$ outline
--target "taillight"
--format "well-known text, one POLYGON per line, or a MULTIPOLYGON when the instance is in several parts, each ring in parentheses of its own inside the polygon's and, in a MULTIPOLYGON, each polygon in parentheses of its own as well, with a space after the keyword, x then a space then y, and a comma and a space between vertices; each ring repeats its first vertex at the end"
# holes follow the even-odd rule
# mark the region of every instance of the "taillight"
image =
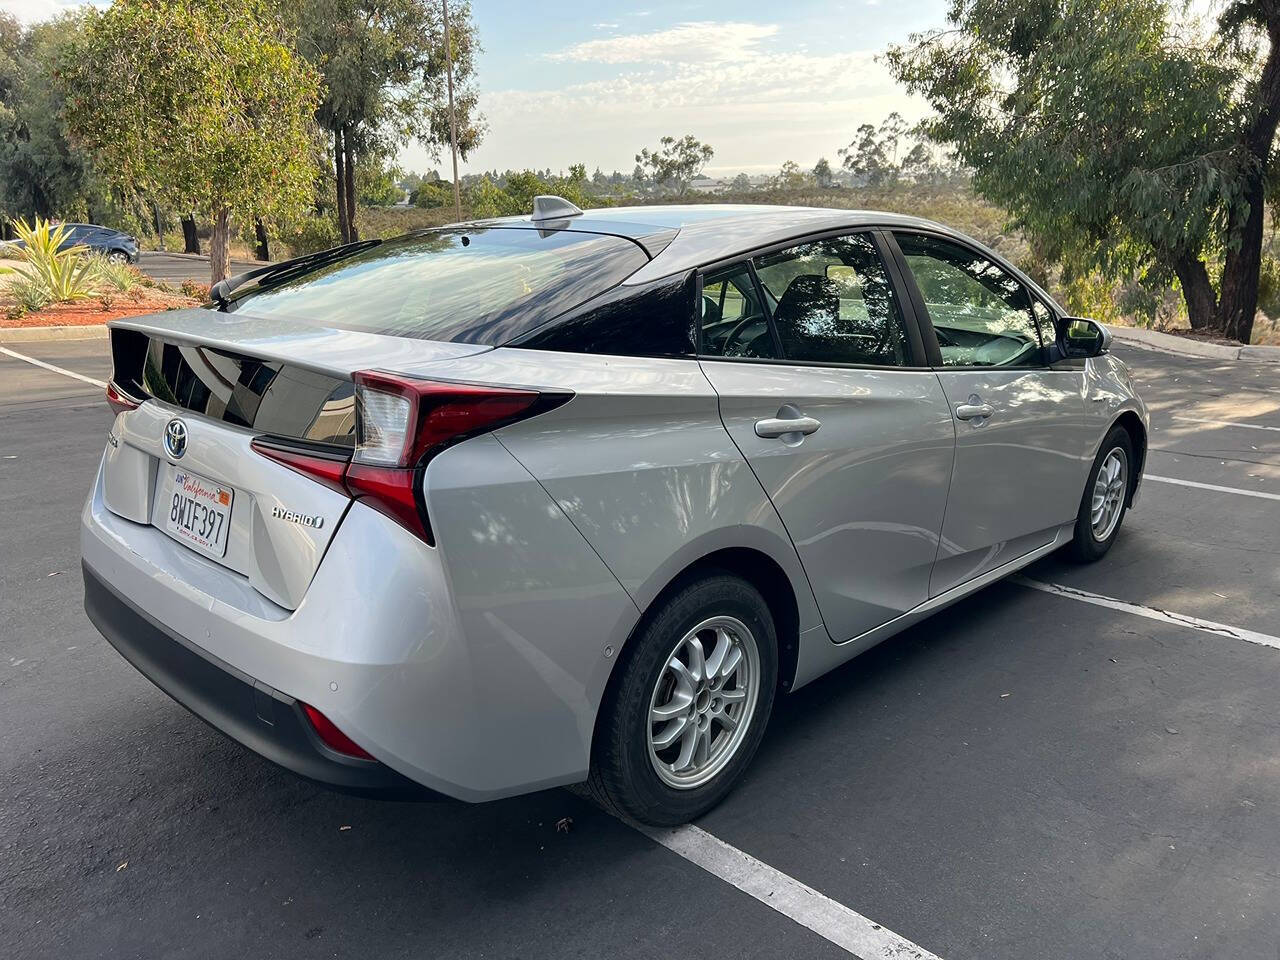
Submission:
POLYGON ((352 457, 335 462, 332 453, 318 454, 312 447, 259 437, 252 442, 256 451, 345 493, 384 513, 429 544, 434 542, 423 496, 423 475, 430 460, 445 448, 463 440, 551 409, 567 400, 571 394, 411 378, 374 371, 354 373, 357 445, 352 457))
POLYGON ((313 729, 324 744, 337 752, 362 759, 374 760, 375 758, 349 738, 326 716, 313 706, 299 701, 313 729))
POLYGON ((137 409, 141 401, 136 400, 121 392, 114 381, 109 381, 106 386, 106 399, 113 412, 117 414, 137 409))

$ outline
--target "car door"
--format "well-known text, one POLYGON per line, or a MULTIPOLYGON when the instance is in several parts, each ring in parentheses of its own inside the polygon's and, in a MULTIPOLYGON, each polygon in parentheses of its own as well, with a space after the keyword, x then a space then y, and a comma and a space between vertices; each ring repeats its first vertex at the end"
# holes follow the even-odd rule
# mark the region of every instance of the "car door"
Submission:
POLYGON ((1082 493, 1082 460, 1087 457, 1082 365, 1068 362, 1048 367, 1040 327, 1052 328, 1051 317, 1023 283, 986 253, 947 237, 899 231, 895 235, 922 324, 922 332, 956 422, 955 463, 938 556, 931 579, 930 595, 937 595, 1051 542, 1060 526, 1075 519, 1082 493))
POLYGON ((837 643, 852 639, 925 601, 942 523, 953 458, 954 433, 948 404, 935 374, 925 366, 922 344, 891 282, 875 236, 866 232, 806 241, 704 274, 701 367, 719 395, 723 423, 770 497, 798 551, 829 632, 837 643), (727 285, 724 303, 733 305, 733 318, 717 308, 727 285))

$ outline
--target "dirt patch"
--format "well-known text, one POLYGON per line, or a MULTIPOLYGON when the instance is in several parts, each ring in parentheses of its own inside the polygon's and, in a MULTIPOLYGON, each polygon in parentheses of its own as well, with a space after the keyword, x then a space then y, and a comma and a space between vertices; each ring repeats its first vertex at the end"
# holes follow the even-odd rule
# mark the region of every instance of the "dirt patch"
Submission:
POLYGON ((152 289, 140 289, 138 297, 131 294, 48 306, 42 310, 8 318, 5 310, 0 309, 0 328, 19 328, 49 326, 83 326, 103 324, 112 320, 198 305, 198 301, 178 294, 172 294, 152 289))

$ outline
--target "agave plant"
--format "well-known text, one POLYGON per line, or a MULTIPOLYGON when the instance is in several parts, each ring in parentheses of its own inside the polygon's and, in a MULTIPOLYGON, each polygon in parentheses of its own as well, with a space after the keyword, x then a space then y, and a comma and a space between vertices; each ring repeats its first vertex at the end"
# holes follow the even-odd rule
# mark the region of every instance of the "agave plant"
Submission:
POLYGON ((79 245, 63 247, 68 231, 64 225, 55 226, 37 216, 34 226, 28 225, 24 218, 12 222, 21 244, 21 257, 25 264, 14 271, 30 285, 43 291, 50 302, 68 302, 87 299, 94 295, 97 277, 97 267, 87 255, 87 248, 79 245))

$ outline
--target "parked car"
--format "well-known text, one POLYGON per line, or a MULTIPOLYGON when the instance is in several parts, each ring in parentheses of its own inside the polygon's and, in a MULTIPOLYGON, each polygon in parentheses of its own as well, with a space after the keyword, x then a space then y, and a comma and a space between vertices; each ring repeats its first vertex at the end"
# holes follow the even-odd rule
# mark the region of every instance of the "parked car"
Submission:
MULTIPOLYGON (((139 253, 139 246, 136 238, 126 233, 106 227, 91 224, 67 223, 62 225, 67 231, 64 241, 60 244, 59 249, 64 249, 75 246, 84 246, 92 252, 99 253, 111 261, 123 263, 136 263, 139 253)), ((7 246, 20 251, 25 245, 20 239, 0 243, 0 253, 3 253, 3 247, 7 246)))
POLYGON ((258 270, 214 287, 210 306, 112 322, 110 402, 117 414, 81 521, 86 611, 108 641, 161 688, 217 728, 288 769, 342 790, 480 801, 585 781, 608 806, 647 824, 675 824, 703 814, 733 787, 759 746, 775 700, 925 617, 1061 547, 1087 562, 1107 553, 1140 489, 1149 417, 1103 327, 1068 315, 1037 284, 993 252, 948 228, 916 218, 858 211, 718 205, 581 211, 557 198, 539 198, 535 215, 465 224, 357 244, 258 270))

